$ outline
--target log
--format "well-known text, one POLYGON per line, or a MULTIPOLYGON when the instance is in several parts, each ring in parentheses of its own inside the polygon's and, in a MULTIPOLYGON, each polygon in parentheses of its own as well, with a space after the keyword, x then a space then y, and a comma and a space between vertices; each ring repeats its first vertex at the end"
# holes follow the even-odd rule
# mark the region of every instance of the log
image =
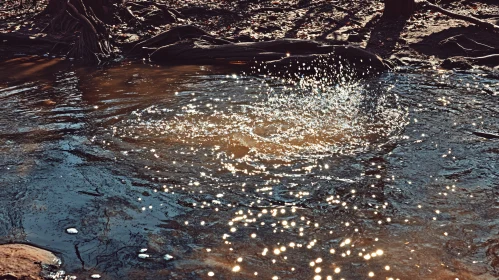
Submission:
POLYGON ((298 73, 316 74, 321 71, 327 71, 340 72, 344 71, 355 72, 357 76, 361 77, 376 74, 389 68, 378 56, 363 49, 351 46, 337 45, 323 45, 317 42, 308 40, 283 39, 274 41, 235 43, 220 45, 213 45, 198 41, 183 41, 168 45, 159 48, 150 55, 150 61, 162 64, 223 64, 227 65, 236 64, 253 68, 261 66, 276 75, 292 75, 298 73))

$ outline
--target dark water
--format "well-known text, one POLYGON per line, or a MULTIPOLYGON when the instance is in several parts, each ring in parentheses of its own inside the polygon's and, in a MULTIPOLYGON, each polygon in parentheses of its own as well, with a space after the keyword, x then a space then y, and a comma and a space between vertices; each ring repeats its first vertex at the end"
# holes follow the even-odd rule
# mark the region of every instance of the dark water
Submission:
POLYGON ((103 279, 494 279, 499 276, 499 140, 481 137, 472 132, 499 134, 499 79, 491 73, 405 70, 365 81, 336 84, 326 80, 303 79, 292 83, 263 77, 246 76, 213 68, 193 66, 169 68, 137 64, 125 64, 104 69, 74 68, 65 61, 21 58, 0 63, 0 242, 29 242, 56 252, 63 259, 65 271, 81 280, 98 273, 103 279), (78 234, 67 234, 66 228, 77 228, 78 234))

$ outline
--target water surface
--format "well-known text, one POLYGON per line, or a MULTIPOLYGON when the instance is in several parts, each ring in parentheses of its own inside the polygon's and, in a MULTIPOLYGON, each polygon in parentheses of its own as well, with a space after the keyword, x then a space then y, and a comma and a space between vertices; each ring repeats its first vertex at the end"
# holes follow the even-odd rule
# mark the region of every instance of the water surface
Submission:
POLYGON ((269 77, 246 75, 233 71, 199 66, 167 67, 130 63, 99 69, 73 67, 68 61, 35 58, 8 60, 0 65, 0 169, 1 179, 0 241, 5 242, 30 242, 57 252, 63 258, 65 271, 82 279, 97 273, 105 279, 318 279, 490 279, 496 278, 499 248, 496 193, 499 182, 498 140, 483 138, 472 132, 498 133, 498 102, 499 80, 488 72, 424 71, 411 68, 363 81, 337 82, 304 78, 292 81, 269 77), (70 226, 79 229, 75 236, 65 232, 70 226))

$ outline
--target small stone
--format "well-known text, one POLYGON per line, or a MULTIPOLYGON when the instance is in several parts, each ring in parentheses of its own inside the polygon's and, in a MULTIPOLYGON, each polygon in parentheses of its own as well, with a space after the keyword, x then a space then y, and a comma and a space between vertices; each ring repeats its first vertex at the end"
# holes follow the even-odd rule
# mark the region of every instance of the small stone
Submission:
POLYGON ((465 70, 473 68, 473 67, 469 61, 462 57, 452 57, 444 60, 440 66, 444 69, 458 69, 465 70))
POLYGON ((139 254, 138 257, 142 259, 145 259, 150 257, 150 255, 146 254, 139 254))

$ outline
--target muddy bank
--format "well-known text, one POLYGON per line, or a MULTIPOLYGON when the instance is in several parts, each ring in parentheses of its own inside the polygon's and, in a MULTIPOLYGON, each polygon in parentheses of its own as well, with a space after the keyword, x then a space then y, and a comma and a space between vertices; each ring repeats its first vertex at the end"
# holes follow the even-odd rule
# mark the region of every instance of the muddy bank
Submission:
MULTIPOLYGON (((333 3, 325 1, 238 1, 234 3, 205 3, 197 1, 186 3, 170 1, 161 4, 144 1, 128 1, 107 24, 113 49, 107 48, 106 53, 113 52, 116 59, 140 59, 152 52, 144 43, 180 26, 189 26, 202 31, 194 37, 212 45, 258 42, 284 39, 295 39, 314 40, 324 45, 350 45, 390 60, 390 67, 417 63, 426 67, 465 68, 487 66, 496 67, 499 42, 494 30, 472 23, 476 20, 492 25, 498 21, 499 5, 490 1, 444 1, 440 4, 445 10, 440 11, 423 7, 419 9, 408 19, 387 19, 382 17, 384 5, 382 1, 367 2, 363 1, 341 1, 333 3), (129 49, 146 47, 145 56, 130 56, 129 49), (444 11, 449 11, 464 17, 452 18, 444 11)), ((32 17, 44 8, 43 3, 35 10, 19 10, 20 15, 16 17, 16 10, 4 13, 0 26, 2 41, 0 45, 4 57, 26 54, 40 54, 78 59, 71 54, 75 44, 69 38, 50 32, 51 17, 47 15, 32 17)), ((199 60, 206 64, 218 59, 217 63, 230 62, 236 56, 223 52, 207 60, 205 55, 199 60)), ((253 60, 269 60, 270 54, 263 55, 252 52, 253 60)), ((175 40, 194 38, 190 32, 182 32, 175 40)), ((184 46, 186 52, 198 53, 200 49, 184 46)), ((282 46, 278 53, 286 53, 286 46, 282 46)), ((160 62, 168 61, 168 56, 164 56, 160 62)), ((274 60, 282 57, 274 53, 274 60)), ((166 47, 170 42, 155 47, 166 47)), ((195 60, 191 58, 184 63, 191 63, 195 60)), ((293 56, 298 54, 287 52, 293 56)))
MULTIPOLYGON (((24 244, 6 244, 4 245, 0 245, 0 279, 11 280, 26 280, 30 279, 35 280, 40 280, 45 279, 44 276, 57 275, 57 269, 61 264, 61 260, 49 251, 39 248, 24 244)), ((65 274, 59 272, 60 276, 65 274)))

